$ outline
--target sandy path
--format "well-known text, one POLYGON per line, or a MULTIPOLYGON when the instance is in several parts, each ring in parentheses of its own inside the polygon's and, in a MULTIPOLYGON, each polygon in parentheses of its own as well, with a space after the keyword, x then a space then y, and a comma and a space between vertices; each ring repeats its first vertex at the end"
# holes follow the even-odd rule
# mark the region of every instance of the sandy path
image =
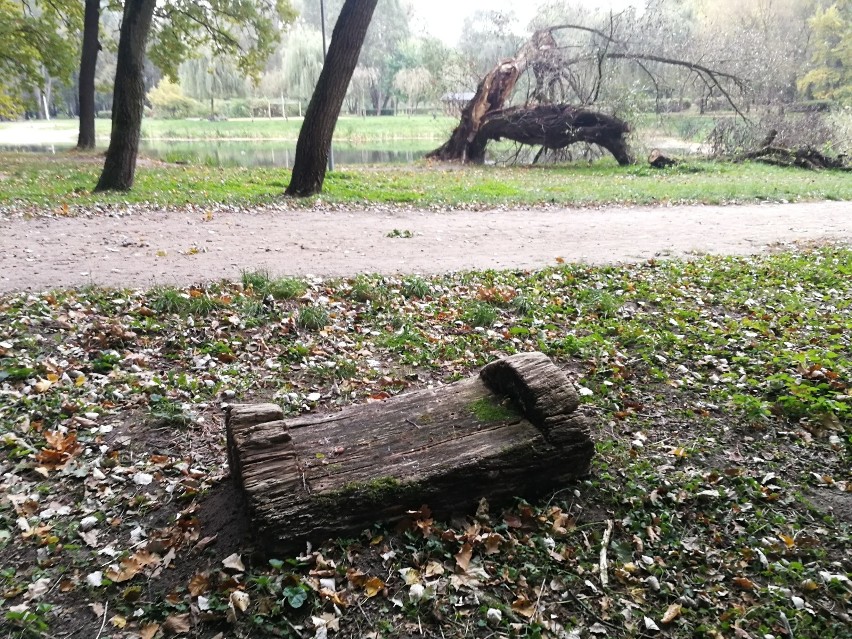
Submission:
POLYGON ((236 213, 216 213, 207 221, 201 214, 156 211, 120 217, 87 217, 0 221, 0 292, 23 289, 37 290, 89 284, 143 287, 155 284, 184 285, 223 278, 238 279, 242 271, 264 268, 276 275, 352 275, 359 272, 437 273, 476 268, 531 268, 555 264, 556 258, 593 263, 641 260, 654 256, 679 256, 704 253, 725 254, 755 254, 778 242, 826 239, 852 241, 852 202, 822 202, 816 203, 716 207, 704 206, 526 210, 471 212, 374 211, 338 212, 305 211, 236 213), (412 238, 387 237, 395 229, 413 232, 412 238))

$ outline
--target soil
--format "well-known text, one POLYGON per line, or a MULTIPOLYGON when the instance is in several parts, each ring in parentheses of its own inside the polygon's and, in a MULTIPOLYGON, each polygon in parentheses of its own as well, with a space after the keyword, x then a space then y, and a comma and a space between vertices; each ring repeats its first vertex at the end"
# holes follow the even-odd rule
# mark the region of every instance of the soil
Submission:
POLYGON ((851 240, 852 236, 852 202, 818 202, 810 203, 720 206, 615 207, 574 209, 557 208, 474 211, 428 211, 392 208, 334 211, 261 208, 250 211, 156 210, 137 209, 64 217, 0 218, 0 292, 90 285, 144 287, 159 284, 181 286, 221 279, 239 279, 242 272, 263 269, 276 276, 350 276, 360 272, 433 274, 470 269, 539 268, 559 261, 601 263, 708 254, 753 254, 793 241, 851 240))

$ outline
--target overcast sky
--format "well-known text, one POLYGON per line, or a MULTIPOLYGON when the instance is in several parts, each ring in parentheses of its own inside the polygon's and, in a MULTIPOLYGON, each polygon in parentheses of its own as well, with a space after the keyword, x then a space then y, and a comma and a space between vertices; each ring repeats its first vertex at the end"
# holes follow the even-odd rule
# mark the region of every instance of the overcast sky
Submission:
MULTIPOLYGON (((412 3, 414 7, 414 19, 411 26, 415 29, 421 29, 440 38, 450 45, 456 44, 460 35, 464 19, 478 10, 513 10, 518 19, 517 32, 524 32, 526 26, 534 14, 538 2, 531 0, 418 0, 412 3)), ((627 4, 631 4, 631 0, 569 0, 573 2, 581 2, 601 8, 607 8, 611 6, 622 7, 627 4)))

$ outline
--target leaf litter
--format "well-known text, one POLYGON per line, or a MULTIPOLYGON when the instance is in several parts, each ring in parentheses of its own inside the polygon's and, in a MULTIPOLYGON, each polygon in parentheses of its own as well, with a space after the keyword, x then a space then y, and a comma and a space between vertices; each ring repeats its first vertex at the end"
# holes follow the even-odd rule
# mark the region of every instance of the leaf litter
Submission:
POLYGON ((263 273, 245 274, 242 283, 144 291, 93 288, 0 296, 0 599, 3 624, 17 636, 196 637, 464 637, 843 637, 852 623, 852 425, 852 249, 824 245, 750 258, 708 258, 607 267, 561 264, 540 271, 472 272, 433 278, 362 276, 347 280, 273 280, 263 273), (502 510, 484 503, 468 518, 439 523, 425 506, 394 530, 377 525, 354 539, 336 539, 292 557, 261 557, 252 546, 245 514, 228 479, 221 406, 236 401, 278 401, 289 415, 384 399, 413 388, 444 384, 466 377, 497 356, 540 349, 562 366, 582 390, 583 410, 596 421, 597 454, 591 476, 536 503, 518 502, 502 510))

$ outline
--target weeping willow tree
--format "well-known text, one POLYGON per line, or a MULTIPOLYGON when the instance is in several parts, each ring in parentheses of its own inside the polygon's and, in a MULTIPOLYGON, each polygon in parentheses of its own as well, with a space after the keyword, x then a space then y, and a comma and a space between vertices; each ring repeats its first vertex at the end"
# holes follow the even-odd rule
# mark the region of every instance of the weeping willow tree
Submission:
POLYGON ((282 103, 282 116, 284 112, 284 98, 299 101, 300 116, 302 103, 309 99, 321 72, 323 61, 322 38, 320 32, 310 26, 299 24, 289 30, 269 62, 258 86, 258 93, 267 99, 280 99, 282 103))
POLYGON ((245 74, 241 72, 229 61, 225 58, 213 55, 208 51, 198 57, 185 61, 179 68, 179 75, 181 87, 187 95, 201 101, 209 101, 211 119, 215 117, 215 99, 225 99, 235 97, 242 97, 246 95, 246 81, 245 74))

